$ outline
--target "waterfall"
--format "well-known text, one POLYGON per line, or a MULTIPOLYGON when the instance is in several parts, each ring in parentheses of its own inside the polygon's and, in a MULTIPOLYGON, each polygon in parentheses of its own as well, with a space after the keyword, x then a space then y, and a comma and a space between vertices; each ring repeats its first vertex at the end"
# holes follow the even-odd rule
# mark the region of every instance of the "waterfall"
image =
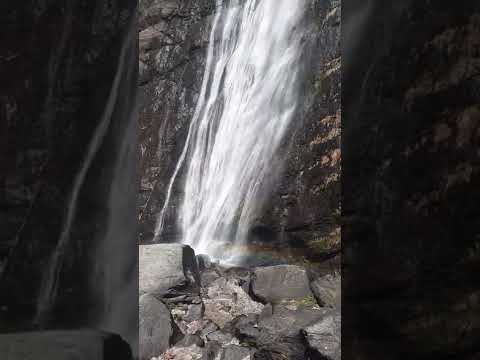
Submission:
POLYGON ((306 8, 304 0, 232 0, 227 4, 220 0, 217 4, 217 12, 212 26, 202 87, 184 148, 167 190, 167 197, 157 223, 156 237, 161 233, 166 209, 171 196, 172 187, 181 167, 186 166, 183 202, 179 211, 179 222, 182 232, 183 242, 192 246, 199 253, 206 253, 214 257, 225 258, 225 254, 220 254, 219 245, 226 242, 243 243, 252 221, 257 214, 265 180, 275 173, 274 159, 295 116, 299 87, 299 75, 302 52, 302 21, 306 8))

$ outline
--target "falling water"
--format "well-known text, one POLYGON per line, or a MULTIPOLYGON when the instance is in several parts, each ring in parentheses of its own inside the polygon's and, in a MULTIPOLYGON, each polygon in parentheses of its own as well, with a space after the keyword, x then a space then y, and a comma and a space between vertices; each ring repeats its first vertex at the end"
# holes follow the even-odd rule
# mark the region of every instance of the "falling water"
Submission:
POLYGON ((248 229, 259 207, 259 197, 265 179, 274 172, 274 159, 294 117, 297 103, 300 62, 302 55, 302 21, 305 11, 304 0, 255 0, 231 1, 227 4, 220 0, 217 4, 217 11, 211 33, 202 88, 183 151, 168 188, 166 201, 158 219, 156 237, 162 232, 165 213, 171 194, 173 184, 182 165, 187 166, 183 203, 179 215, 183 241, 196 249, 197 253, 206 253, 215 257, 226 258, 217 251, 219 244, 229 241, 239 244, 245 241, 248 229))

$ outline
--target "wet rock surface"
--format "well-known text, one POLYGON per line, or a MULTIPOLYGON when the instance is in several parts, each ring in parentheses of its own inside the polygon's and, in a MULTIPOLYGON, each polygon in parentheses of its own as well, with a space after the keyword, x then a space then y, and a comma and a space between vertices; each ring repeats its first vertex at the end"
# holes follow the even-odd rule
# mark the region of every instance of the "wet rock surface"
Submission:
MULTIPOLYGON (((213 262, 208 269, 199 270, 200 279, 206 274, 215 273, 215 280, 201 283, 198 298, 193 302, 188 298, 179 298, 175 301, 165 301, 165 305, 151 295, 143 294, 141 300, 140 324, 151 324, 152 329, 160 328, 171 329, 168 333, 169 348, 153 354, 148 342, 141 339, 141 344, 146 343, 148 349, 142 350, 142 360, 154 358, 164 360, 184 359, 189 360, 228 360, 281 359, 285 360, 339 359, 340 329, 340 310, 338 302, 317 302, 309 287, 315 282, 318 290, 325 283, 324 293, 330 291, 328 282, 310 281, 315 276, 307 276, 307 271, 299 266, 283 265, 278 267, 252 268, 231 267, 213 262), (286 279, 285 274, 294 274, 291 278, 301 285, 296 287, 293 295, 288 290, 289 282, 285 280, 283 289, 281 282, 268 286, 278 286, 281 291, 275 292, 273 296, 264 296, 264 303, 259 302, 254 292, 255 276, 260 273, 270 274, 273 272, 282 275, 278 278, 286 279), (149 309, 162 305, 155 320, 155 311, 145 311, 143 304, 153 304, 149 309)), ((181 252, 175 252, 176 259, 171 259, 172 264, 181 258, 181 252)), ((163 332, 163 344, 168 339, 163 332)), ((147 340, 152 336, 147 330, 147 340)), ((337 279, 333 273, 329 279, 337 279)), ((164 283, 159 276, 156 281, 164 283)))

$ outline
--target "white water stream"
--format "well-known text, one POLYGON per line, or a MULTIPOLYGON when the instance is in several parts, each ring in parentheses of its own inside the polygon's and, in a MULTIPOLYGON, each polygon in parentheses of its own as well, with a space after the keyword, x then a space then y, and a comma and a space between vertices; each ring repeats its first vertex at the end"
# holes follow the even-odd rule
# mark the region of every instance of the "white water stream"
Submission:
POLYGON ((223 0, 218 0, 216 15, 212 27, 202 88, 190 126, 185 146, 167 190, 167 197, 158 219, 155 235, 156 239, 161 234, 174 183, 182 166, 187 166, 183 202, 179 212, 179 222, 182 232, 183 242, 190 245, 199 253, 205 253, 217 258, 224 259, 229 256, 221 251, 221 244, 232 242, 238 245, 244 242, 252 221, 258 212, 263 184, 267 178, 275 174, 274 160, 295 116, 299 90, 299 75, 302 52, 302 21, 306 8, 304 0, 231 0, 227 5, 223 0))

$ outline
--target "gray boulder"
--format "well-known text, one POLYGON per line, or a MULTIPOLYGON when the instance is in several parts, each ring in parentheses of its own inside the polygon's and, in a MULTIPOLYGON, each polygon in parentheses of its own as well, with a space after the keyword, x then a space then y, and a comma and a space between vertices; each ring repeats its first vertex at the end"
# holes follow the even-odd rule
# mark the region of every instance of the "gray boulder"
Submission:
POLYGON ((196 256, 198 265, 199 271, 202 271, 208 269, 212 266, 212 263, 209 256, 205 254, 200 254, 196 256))
POLYGON ((198 289, 200 285, 200 278, 194 251, 191 247, 179 244, 155 244, 153 245, 141 245, 139 248, 139 291, 140 295, 147 293, 151 294, 159 298, 184 296, 187 294, 198 293, 198 289))
POLYGON ((203 302, 198 304, 192 304, 188 306, 188 309, 185 317, 184 318, 185 321, 189 322, 201 319, 203 315, 204 311, 204 306, 203 302))
POLYGON ((318 304, 323 307, 341 307, 341 277, 334 275, 327 275, 317 279, 311 283, 311 288, 313 292, 318 304))
POLYGON ((340 313, 336 312, 329 315, 302 330, 302 332, 306 339, 309 347, 314 350, 320 355, 322 359, 333 360, 341 360, 341 318, 340 313))
POLYGON ((238 280, 232 279, 228 280, 224 278, 219 278, 210 285, 207 292, 207 296, 204 300, 205 308, 205 317, 215 323, 221 328, 238 316, 250 314, 259 314, 262 310, 264 305, 253 300, 249 296, 239 284, 238 280))
POLYGON ((255 355, 255 359, 282 360, 280 359, 299 360, 306 360, 307 348, 305 339, 301 331, 305 328, 324 318, 329 312, 329 310, 316 307, 307 308, 305 307, 294 309, 287 305, 277 305, 257 316, 248 316, 237 319, 233 322, 234 332, 237 337, 240 341, 255 345, 259 350, 255 355))
POLYGON ((216 280, 222 276, 213 268, 209 269, 208 269, 201 272, 201 281, 202 287, 206 288, 216 280))
POLYGON ((293 265, 278 265, 268 267, 256 268, 254 271, 251 287, 253 294, 263 302, 278 303, 287 300, 301 300, 313 296, 305 268, 293 265))
POLYGON ((140 359, 150 360, 152 357, 160 355, 166 351, 170 345, 170 341, 173 334, 172 319, 168 308, 160 301, 150 294, 145 294, 140 297, 139 302, 139 338, 140 348, 139 346, 140 359))

